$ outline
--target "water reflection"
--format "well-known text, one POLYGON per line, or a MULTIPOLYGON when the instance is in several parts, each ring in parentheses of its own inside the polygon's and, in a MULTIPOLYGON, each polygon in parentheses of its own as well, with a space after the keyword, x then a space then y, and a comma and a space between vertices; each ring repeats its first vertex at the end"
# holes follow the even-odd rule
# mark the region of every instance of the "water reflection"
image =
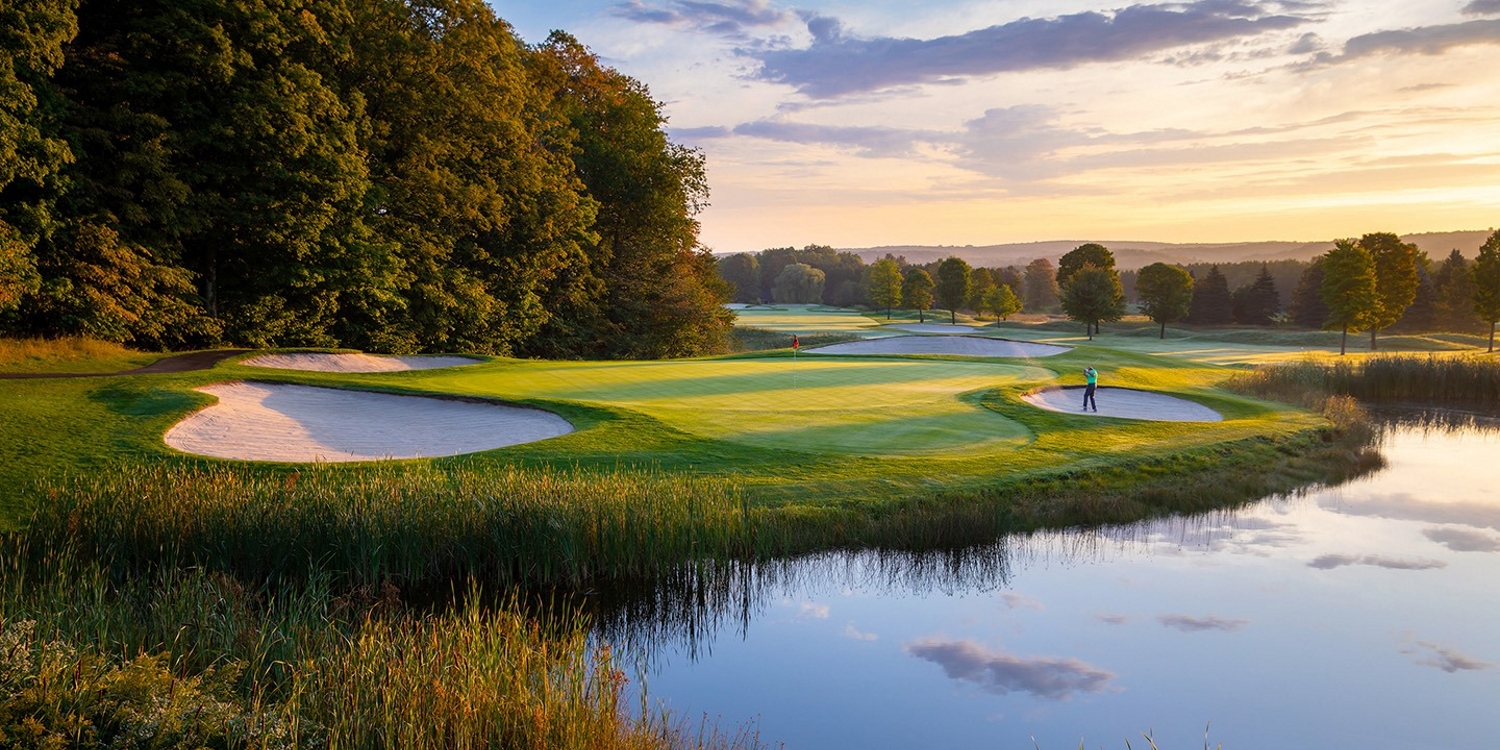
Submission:
POLYGON ((1500 645, 1500 599, 1493 586, 1500 573, 1500 501, 1489 475, 1500 440, 1500 419, 1451 413, 1393 416, 1384 435, 1389 468, 1335 488, 1318 488, 1229 511, 1131 525, 1011 536, 984 546, 924 553, 866 551, 812 556, 765 565, 702 567, 654 590, 595 597, 601 636, 647 654, 652 698, 687 718, 723 716, 730 723, 758 718, 761 735, 799 748, 1034 747, 1108 746, 1152 728, 1161 747, 1200 746, 1206 721, 1226 747, 1341 747, 1384 748, 1488 746, 1500 732, 1500 645))

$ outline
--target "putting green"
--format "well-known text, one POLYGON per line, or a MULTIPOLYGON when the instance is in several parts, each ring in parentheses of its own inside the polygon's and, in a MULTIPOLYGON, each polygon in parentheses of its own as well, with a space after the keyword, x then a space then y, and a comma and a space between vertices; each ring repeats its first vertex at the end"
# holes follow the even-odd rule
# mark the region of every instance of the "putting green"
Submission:
POLYGON ((777 305, 770 308, 735 309, 737 317, 736 325, 785 333, 807 334, 818 333, 872 333, 880 330, 880 323, 852 310, 843 310, 815 305, 777 305))
POLYGON ((1053 378, 1050 370, 1019 365, 921 360, 820 360, 775 358, 732 360, 684 360, 665 362, 527 362, 498 370, 435 375, 422 379, 441 390, 511 399, 554 399, 627 408, 647 414, 693 435, 777 449, 862 455, 911 454, 1025 444, 1032 436, 1026 427, 983 407, 967 395, 1002 385, 1053 378))

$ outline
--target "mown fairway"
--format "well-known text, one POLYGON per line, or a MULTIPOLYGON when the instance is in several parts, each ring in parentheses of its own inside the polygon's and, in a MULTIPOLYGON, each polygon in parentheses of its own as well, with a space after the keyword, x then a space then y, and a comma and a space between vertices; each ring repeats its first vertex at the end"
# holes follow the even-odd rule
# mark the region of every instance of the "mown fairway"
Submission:
POLYGON ((815 305, 779 305, 775 306, 759 306, 736 310, 736 326, 796 334, 830 333, 868 333, 877 331, 882 323, 856 311, 815 305))
POLYGON ((553 363, 471 374, 460 370, 427 383, 442 391, 504 398, 561 399, 637 410, 689 434, 768 448, 867 455, 908 454, 959 449, 990 450, 998 444, 1019 445, 1031 436, 1026 427, 982 406, 970 395, 983 389, 1051 378, 1052 372, 1036 367, 985 362, 874 360, 830 361, 821 358, 769 358, 640 363, 553 363))

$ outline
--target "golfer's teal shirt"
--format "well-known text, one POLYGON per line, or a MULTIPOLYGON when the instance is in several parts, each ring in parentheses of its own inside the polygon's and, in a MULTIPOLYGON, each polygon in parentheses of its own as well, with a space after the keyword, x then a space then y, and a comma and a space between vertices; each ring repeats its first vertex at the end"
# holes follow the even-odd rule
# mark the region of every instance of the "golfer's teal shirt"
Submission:
POLYGON ((1096 385, 1097 381, 1097 370, 1089 369, 1085 372, 1087 383, 1090 385, 1096 385))

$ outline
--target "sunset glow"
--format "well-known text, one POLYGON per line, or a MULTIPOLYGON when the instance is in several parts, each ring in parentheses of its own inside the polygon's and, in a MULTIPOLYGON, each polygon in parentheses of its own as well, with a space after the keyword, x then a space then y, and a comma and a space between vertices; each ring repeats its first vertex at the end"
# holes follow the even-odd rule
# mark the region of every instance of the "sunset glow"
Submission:
POLYGON ((1231 0, 1113 6, 1093 0, 1037 1, 848 2, 753 0, 583 0, 543 3, 494 1, 494 8, 530 43, 556 28, 568 30, 619 70, 640 79, 665 106, 673 139, 706 153, 713 203, 701 216, 703 242, 719 253, 814 243, 846 247, 901 244, 977 244, 1085 237, 1191 242, 1324 239, 1373 231, 1420 232, 1492 227, 1500 211, 1500 36, 1500 0, 1403 1, 1231 0))

